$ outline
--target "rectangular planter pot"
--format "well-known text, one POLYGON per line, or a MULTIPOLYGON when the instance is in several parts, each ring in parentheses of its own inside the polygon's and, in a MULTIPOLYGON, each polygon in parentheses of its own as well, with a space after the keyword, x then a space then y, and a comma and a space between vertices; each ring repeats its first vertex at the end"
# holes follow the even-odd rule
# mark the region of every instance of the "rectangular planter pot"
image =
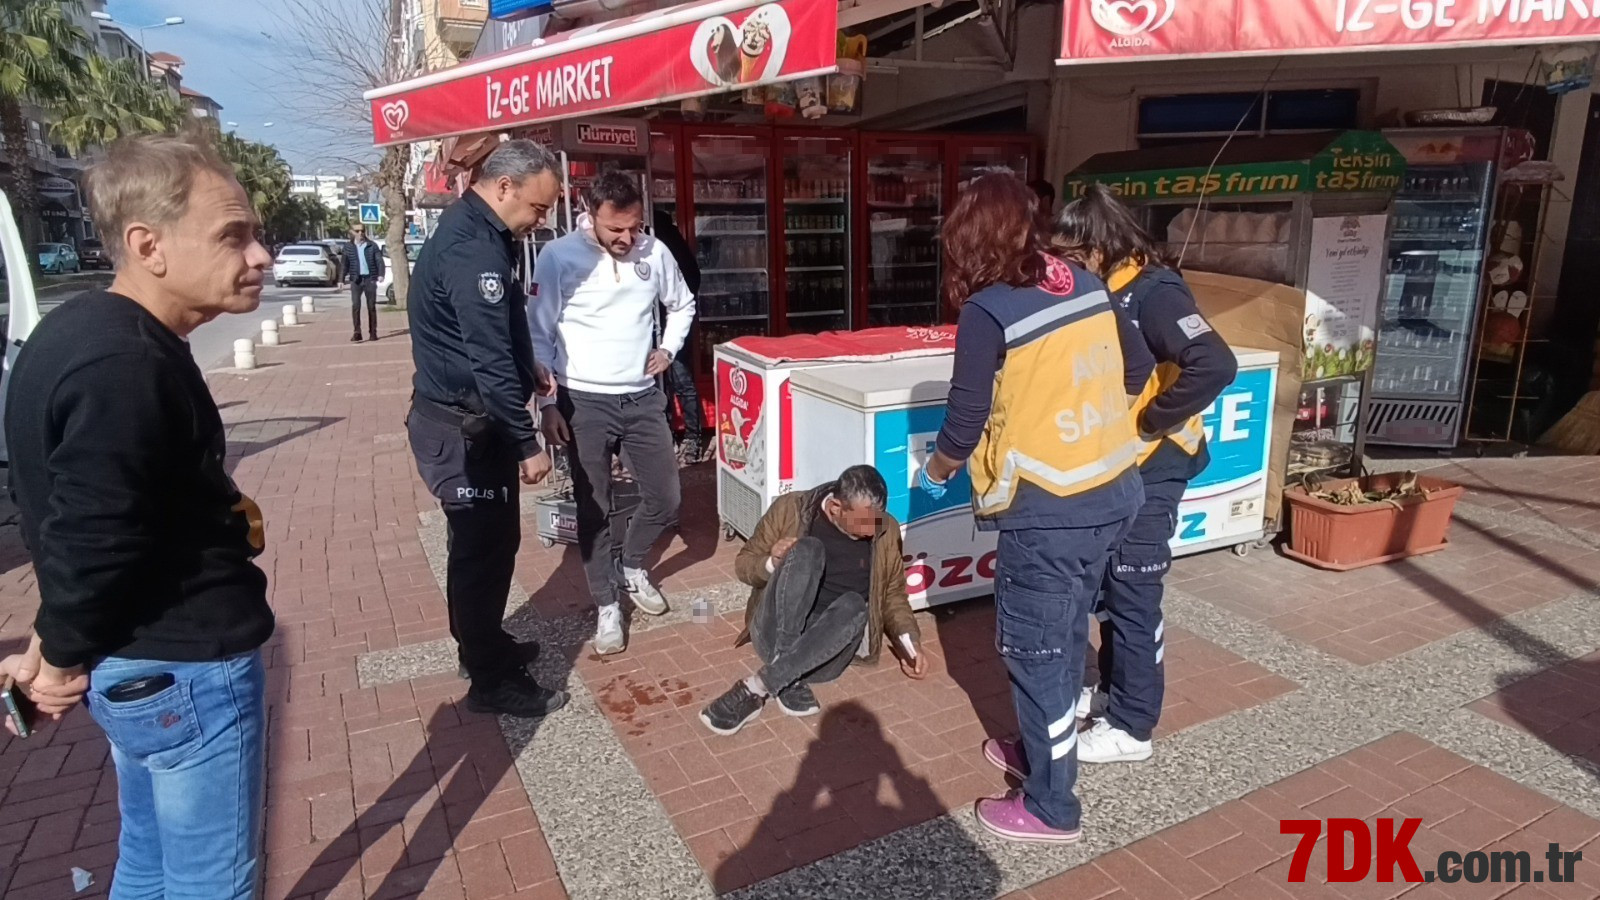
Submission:
MULTIPOLYGON (((1430 476, 1417 476, 1418 486, 1429 493, 1427 498, 1414 497, 1398 501, 1347 506, 1334 504, 1310 496, 1302 485, 1288 488, 1284 495, 1290 510, 1289 542, 1284 551, 1289 557, 1324 569, 1344 571, 1441 550, 1448 544, 1447 535, 1456 499, 1465 491, 1461 486, 1430 476)), ((1404 473, 1388 473, 1360 478, 1363 491, 1386 490, 1398 484, 1404 473)), ((1347 479, 1322 484, 1323 490, 1337 490, 1357 480, 1347 479)))

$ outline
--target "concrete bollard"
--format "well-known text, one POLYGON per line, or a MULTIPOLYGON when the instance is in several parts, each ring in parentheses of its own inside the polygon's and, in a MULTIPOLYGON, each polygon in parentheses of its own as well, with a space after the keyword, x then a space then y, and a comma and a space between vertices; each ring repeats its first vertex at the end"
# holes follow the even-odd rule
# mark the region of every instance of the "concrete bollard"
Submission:
POLYGON ((254 351, 254 346, 251 340, 247 338, 242 338, 234 341, 234 361, 236 369, 253 369, 257 366, 254 351))
POLYGON ((297 307, 293 304, 285 304, 282 309, 282 324, 285 326, 293 326, 298 325, 297 307))
POLYGON ((261 343, 264 346, 279 346, 279 326, 277 320, 269 318, 263 321, 261 326, 262 330, 261 343))
POLYGON ((315 312, 314 297, 307 295, 302 297, 300 301, 301 307, 300 312, 309 314, 315 312))

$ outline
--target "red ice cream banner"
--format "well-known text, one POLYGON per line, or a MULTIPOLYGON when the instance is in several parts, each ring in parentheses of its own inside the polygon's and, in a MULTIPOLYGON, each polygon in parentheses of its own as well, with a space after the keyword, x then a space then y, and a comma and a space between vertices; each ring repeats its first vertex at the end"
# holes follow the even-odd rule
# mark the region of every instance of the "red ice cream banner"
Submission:
POLYGON ((828 73, 836 69, 838 0, 711 0, 658 10, 557 35, 522 48, 367 92, 376 146, 383 146, 615 111, 828 73))
POLYGON ((1600 40, 1600 0, 1067 0, 1063 18, 1061 64, 1414 48, 1440 48, 1600 40))

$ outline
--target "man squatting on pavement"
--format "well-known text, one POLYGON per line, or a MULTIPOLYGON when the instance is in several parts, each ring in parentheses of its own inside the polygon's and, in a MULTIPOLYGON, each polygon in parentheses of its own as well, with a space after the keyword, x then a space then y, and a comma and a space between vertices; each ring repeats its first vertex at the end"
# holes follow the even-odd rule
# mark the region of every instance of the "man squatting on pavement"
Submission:
POLYGON ((695 315, 695 300, 666 244, 644 233, 644 197, 636 179, 616 171, 600 174, 584 193, 587 209, 576 230, 547 245, 536 262, 534 310, 528 325, 536 358, 548 362, 558 387, 555 396, 540 396, 541 426, 547 442, 569 446, 576 506, 579 550, 599 616, 592 646, 599 655, 621 652, 625 644, 619 592, 628 594, 636 608, 654 616, 666 612, 667 604, 645 569, 653 544, 677 521, 681 492, 674 441, 665 411, 668 399, 659 382, 687 337, 695 315), (620 567, 611 526, 613 507, 612 458, 623 453, 640 490, 641 502, 621 542, 620 567), (665 328, 658 343, 655 324, 658 303, 667 309, 665 328))
POLYGON ((845 470, 836 482, 779 497, 765 513, 734 563, 738 578, 752 588, 746 611, 746 626, 734 645, 751 642, 763 664, 758 673, 737 682, 699 714, 702 722, 716 734, 731 735, 758 717, 768 696, 776 695, 780 709, 789 716, 811 716, 821 709, 809 685, 837 680, 850 663, 876 664, 885 639, 906 675, 920 681, 928 672, 927 657, 920 651, 920 632, 908 602, 899 523, 885 511, 888 487, 878 470, 862 464, 845 470))

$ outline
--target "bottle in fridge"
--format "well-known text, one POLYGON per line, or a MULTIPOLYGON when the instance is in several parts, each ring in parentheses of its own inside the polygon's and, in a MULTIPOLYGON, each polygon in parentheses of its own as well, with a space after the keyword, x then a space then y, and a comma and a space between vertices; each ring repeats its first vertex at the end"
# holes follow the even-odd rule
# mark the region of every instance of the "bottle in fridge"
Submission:
POLYGON ((784 231, 781 317, 785 333, 813 333, 850 329, 853 315, 850 290, 836 290, 837 278, 850 272, 851 260, 846 198, 854 157, 854 141, 847 137, 783 134, 778 137, 783 206, 781 220, 784 231))

